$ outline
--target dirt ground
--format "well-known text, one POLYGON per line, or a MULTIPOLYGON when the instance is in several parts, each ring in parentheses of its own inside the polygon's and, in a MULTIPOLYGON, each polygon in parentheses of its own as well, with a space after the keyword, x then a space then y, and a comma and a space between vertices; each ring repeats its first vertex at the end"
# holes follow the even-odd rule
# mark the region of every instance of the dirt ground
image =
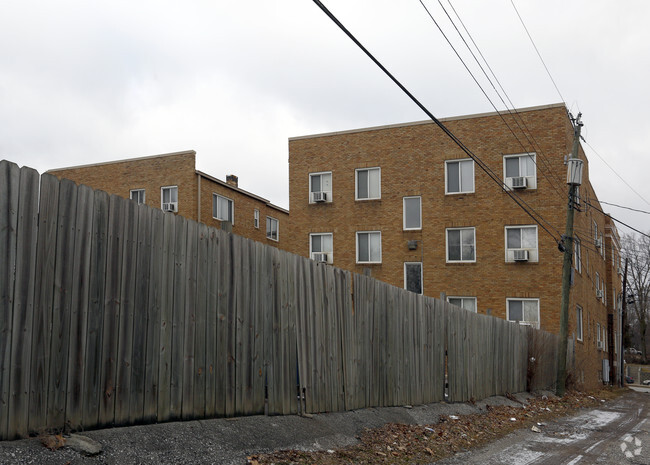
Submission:
POLYGON ((571 414, 582 408, 597 406, 624 393, 624 389, 605 389, 594 392, 569 391, 563 398, 547 395, 534 397, 517 407, 508 406, 488 405, 478 414, 466 415, 443 415, 437 424, 419 425, 410 425, 390 423, 380 428, 365 430, 358 438, 360 442, 355 445, 337 450, 315 451, 284 450, 266 454, 248 456, 248 464, 253 465, 272 465, 314 464, 323 465, 359 464, 428 464, 463 451, 478 447, 521 428, 536 428, 553 419, 571 414))

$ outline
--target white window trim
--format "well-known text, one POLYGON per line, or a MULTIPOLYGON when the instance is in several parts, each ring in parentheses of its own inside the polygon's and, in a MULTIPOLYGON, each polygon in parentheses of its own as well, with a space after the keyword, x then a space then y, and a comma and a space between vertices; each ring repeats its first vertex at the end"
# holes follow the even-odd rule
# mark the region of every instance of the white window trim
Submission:
MULTIPOLYGON (((142 204, 146 204, 146 190, 143 188, 139 188, 137 189, 131 189, 129 194, 130 196, 129 198, 132 200, 138 200, 132 198, 133 193, 140 192, 144 193, 143 194, 143 199, 142 204)), ((161 193, 162 195, 162 190, 161 193)))
MULTIPOLYGON (((324 171, 318 172, 309 173, 309 187, 308 191, 309 199, 309 203, 312 204, 318 203, 313 201, 312 196, 311 186, 312 182, 312 176, 316 176, 325 174, 329 174, 332 180, 332 185, 333 183, 333 176, 331 171, 324 171)), ((331 190, 327 191, 320 191, 328 193, 326 203, 332 203, 332 199, 333 185, 331 190)))
POLYGON ((503 156, 503 179, 505 184, 509 189, 514 190, 509 184, 507 179, 511 179, 506 176, 506 159, 518 157, 519 158, 527 156, 532 156, 535 167, 535 174, 532 176, 523 176, 527 178, 532 178, 532 185, 528 185, 525 190, 533 189, 537 189, 537 162, 536 152, 531 152, 529 153, 509 154, 503 156))
MULTIPOLYGON (((227 197, 223 195, 213 192, 213 203, 214 201, 214 197, 220 197, 229 201, 232 203, 232 218, 231 223, 234 227, 235 221, 234 223, 235 215, 235 204, 234 200, 227 197)), ((213 219, 220 221, 229 221, 222 219, 218 218, 213 215, 213 219)), ((214 209, 213 207, 213 211, 214 213, 214 209)))
POLYGON ((357 231, 355 235, 356 239, 356 246, 355 259, 357 264, 382 264, 382 236, 381 231, 375 231, 357 231), (364 234, 365 233, 378 233, 380 240, 379 257, 379 261, 359 261, 359 243, 358 239, 360 234, 364 234))
MULTIPOLYGON (((444 175, 445 183, 445 195, 454 195, 475 193, 476 184, 475 173, 475 164, 471 158, 464 158, 466 159, 461 159, 445 160, 445 171, 444 175), (462 190, 458 192, 449 192, 448 187, 448 169, 447 167, 449 163, 459 163, 464 161, 472 161, 472 167, 473 189, 470 191, 464 191, 462 190)), ((462 180, 462 177, 459 169, 459 175, 462 180)), ((460 185, 460 179, 459 182, 460 185)))
POLYGON ((582 274, 582 260, 581 241, 578 236, 574 236, 573 243, 574 250, 573 253, 573 261, 574 261, 573 265, 576 271, 580 274, 582 274))
MULTIPOLYGON (((474 313, 478 313, 477 301, 477 297, 473 296, 457 296, 453 295, 455 296, 447 296, 447 302, 451 304, 450 299, 461 299, 465 300, 466 299, 470 299, 474 301, 474 313)), ((465 309, 462 307, 461 307, 461 308, 465 309)))
MULTIPOLYGON (((445 233, 445 239, 446 263, 475 263, 477 255, 476 238, 476 227, 456 227, 454 228, 446 228, 445 233), (449 250, 448 235, 449 231, 456 230, 471 230, 475 233, 473 235, 474 241, 473 245, 474 249, 474 260, 449 260, 449 250)), ((462 249, 461 251, 461 258, 462 256, 462 249)), ((461 246, 462 244, 462 238, 461 240, 461 246)))
POLYGON ((277 238, 272 238, 274 237, 269 236, 268 231, 266 231, 266 235, 267 239, 277 242, 279 242, 279 219, 267 215, 266 217, 268 223, 268 219, 274 220, 276 222, 277 226, 277 238))
POLYGON ((314 253, 327 253, 328 255, 327 263, 332 264, 333 262, 333 233, 331 232, 323 232, 321 233, 310 233, 309 236, 309 257, 312 258, 314 253), (312 237, 315 236, 325 236, 328 235, 332 237, 332 251, 318 252, 314 252, 312 249, 312 237))
POLYGON ((541 324, 541 319, 540 315, 541 313, 540 309, 539 298, 518 298, 515 297, 511 298, 506 298, 506 320, 515 323, 517 322, 509 320, 509 301, 537 301, 537 324, 536 328, 539 329, 541 324))
POLYGON ((422 230, 422 201, 421 196, 404 196, 403 199, 403 230, 408 231, 422 230), (414 198, 419 199, 419 214, 420 226, 415 228, 406 228, 406 199, 412 199, 414 198))
POLYGON ((581 306, 577 305, 576 308, 576 338, 577 340, 582 342, 584 338, 584 325, 583 310, 581 306), (580 335, 578 338, 578 320, 580 324, 580 335), (579 311, 579 321, 578 318, 578 309, 579 311))
POLYGON ((509 226, 505 226, 504 233, 505 255, 505 261, 509 263, 515 263, 514 259, 509 259, 508 252, 511 250, 529 250, 529 262, 535 263, 539 262, 539 238, 537 225, 511 225, 509 226), (535 227, 536 242, 537 246, 533 249, 528 248, 518 249, 512 249, 508 247, 508 240, 507 233, 509 229, 532 228, 530 227, 535 227), (530 251, 534 251, 534 259, 530 258, 530 251))
POLYGON ((180 203, 178 200, 178 186, 176 185, 172 185, 168 186, 162 186, 160 189, 160 208, 162 209, 165 202, 163 201, 164 197, 163 198, 163 193, 165 189, 174 189, 175 187, 177 194, 177 203, 176 210, 178 213, 178 204, 180 203))
POLYGON ((259 229, 260 225, 260 213, 259 209, 254 209, 254 227, 257 229, 259 229))
POLYGON ((355 169, 355 200, 358 201, 376 200, 381 199, 381 167, 370 167, 366 168, 359 168, 355 169), (358 171, 370 171, 372 170, 379 170, 379 197, 358 198, 358 171))
POLYGON ((420 265, 420 275, 421 291, 418 295, 423 295, 424 286, 423 279, 423 266, 422 262, 404 262, 403 270, 404 278, 404 289, 407 289, 407 274, 406 269, 407 265, 420 265))

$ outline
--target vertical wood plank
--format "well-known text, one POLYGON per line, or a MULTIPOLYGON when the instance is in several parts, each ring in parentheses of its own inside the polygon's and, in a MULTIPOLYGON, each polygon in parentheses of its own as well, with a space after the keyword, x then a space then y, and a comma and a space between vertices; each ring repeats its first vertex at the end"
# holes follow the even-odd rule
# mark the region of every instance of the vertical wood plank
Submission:
POLYGON ((36 262, 38 227, 39 175, 34 169, 23 167, 21 171, 17 231, 17 244, 13 314, 11 366, 11 384, 9 412, 9 434, 18 437, 24 437, 28 434, 29 393, 31 354, 31 347, 32 328, 34 309, 34 294, 36 271, 35 267, 36 262))
POLYGON ((14 269, 16 257, 16 251, 20 173, 18 166, 3 159, 0 163, 0 256, 4 259, 0 261, 0 439, 8 439, 9 404, 12 331, 12 314, 14 295, 14 269))
POLYGON ((206 364, 207 353, 208 311, 208 292, 210 280, 209 267, 210 240, 208 227, 204 224, 198 224, 197 236, 198 240, 197 247, 196 307, 195 314, 194 360, 193 381, 194 390, 193 399, 194 403, 192 415, 196 418, 205 418, 207 409, 206 402, 206 378, 208 374, 208 368, 206 364))
POLYGON ((108 218, 109 196, 104 192, 95 190, 94 197, 91 255, 90 284, 86 344, 84 389, 83 424, 89 427, 97 424, 99 414, 100 392, 100 367, 102 343, 104 312, 104 284, 106 276, 106 255, 108 243, 108 218))
POLYGON ((136 332, 134 326, 135 313, 144 314, 144 308, 140 308, 135 302, 136 282, 139 287, 147 278, 145 271, 137 269, 138 262, 136 254, 139 248, 138 229, 138 211, 137 204, 133 201, 125 201, 123 205, 123 239, 121 244, 123 257, 121 265, 120 278, 120 308, 119 312, 115 371, 116 369, 114 424, 119 425, 129 424, 133 420, 141 418, 142 410, 138 410, 130 406, 130 400, 132 376, 132 370, 135 371, 135 364, 142 364, 142 355, 136 356, 133 352, 134 341, 144 341, 143 335, 141 331, 136 332))
POLYGON ((75 224, 78 188, 72 181, 62 180, 60 186, 58 217, 58 228, 56 246, 56 254, 54 280, 55 284, 53 303, 52 338, 51 343, 47 425, 53 428, 63 428, 65 421, 65 411, 69 340, 70 320, 74 282, 73 269, 73 261, 75 246, 75 224))
POLYGON ((182 410, 181 414, 183 419, 190 419, 194 418, 194 384, 195 376, 194 372, 195 364, 195 342, 196 326, 197 294, 198 250, 198 223, 191 220, 187 222, 187 233, 185 298, 184 315, 184 329, 182 353, 183 359, 182 380, 183 384, 182 393, 182 410))
POLYGON ((163 274, 165 269, 163 263, 168 263, 168 250, 164 248, 164 213, 158 209, 150 209, 151 221, 150 231, 151 241, 151 247, 149 269, 149 286, 148 290, 146 352, 144 405, 143 410, 143 422, 156 422, 159 388, 160 354, 161 319, 163 302, 163 297, 167 292, 164 287, 163 274))
POLYGON ((173 337, 174 281, 176 262, 176 216, 168 213, 163 215, 162 219, 163 225, 163 239, 162 244, 163 250, 161 268, 162 272, 159 277, 161 299, 160 303, 159 346, 158 402, 157 411, 157 417, 159 421, 168 421, 171 417, 171 397, 173 337))
POLYGON ((83 426, 84 390, 87 326, 89 306, 93 229, 94 192, 90 187, 81 185, 78 189, 76 216, 75 248, 74 253, 72 303, 70 323, 70 338, 68 354, 68 372, 66 410, 66 423, 74 430, 80 430, 83 426))
POLYGON ((125 218, 125 204, 127 200, 111 194, 109 205, 108 240, 106 271, 104 315, 100 367, 101 365, 100 381, 101 393, 98 426, 113 425, 115 412, 116 381, 118 352, 118 334, 122 300, 121 287, 122 264, 124 255, 123 247, 125 218))
MULTIPOLYGON (((59 187, 59 182, 57 178, 48 174, 41 176, 41 188, 39 208, 38 246, 36 267, 37 273, 34 300, 34 316, 31 340, 32 350, 31 373, 30 377, 31 391, 29 405, 29 432, 35 432, 46 424, 46 417, 50 348, 52 312, 52 304, 54 285, 55 249, 52 245, 56 243, 59 187)), ((4 215, 2 204, 0 206, 0 216, 4 215)), ((0 199, 5 199, 4 194, 0 192, 0 199)), ((6 257, 1 251, 0 256, 6 257)), ((0 306, 4 305, 0 299, 0 306)), ((0 277, 0 287, 2 282, 0 277)))
POLYGON ((220 259, 219 250, 219 240, 215 228, 208 228, 207 247, 207 263, 208 269, 206 297, 207 297, 206 304, 207 308, 206 317, 206 324, 205 393, 206 398, 205 407, 206 416, 209 418, 217 415, 217 355, 218 357, 217 346, 218 310, 219 290, 219 263, 220 259))
MULTIPOLYGON (((149 292, 151 284, 151 271, 150 267, 153 244, 151 228, 152 222, 152 209, 144 205, 138 205, 133 202, 135 207, 134 220, 138 220, 133 228, 129 228, 134 248, 131 253, 133 253, 132 265, 127 268, 136 274, 131 278, 135 284, 133 291, 133 308, 124 308, 132 313, 131 360, 131 370, 128 395, 129 401, 129 413, 128 420, 130 424, 142 421, 145 415, 144 408, 145 402, 147 366, 151 363, 148 358, 155 356, 147 348, 149 344, 148 318, 150 314, 149 292)), ((129 280, 129 272, 125 267, 125 274, 129 280)), ((125 338, 125 344, 128 344, 128 338, 125 338)), ((151 315, 154 321, 156 315, 151 315)))
POLYGON ((183 217, 175 216, 174 220, 176 224, 175 228, 174 261, 175 265, 174 270, 173 287, 174 291, 173 298, 172 338, 171 349, 172 353, 170 387, 170 419, 180 419, 182 414, 184 361, 185 308, 186 304, 186 287, 188 268, 186 255, 187 251, 188 223, 183 217))
POLYGON ((216 336, 217 350, 215 371, 216 375, 216 415, 225 416, 230 412, 234 412, 234 405, 229 405, 232 400, 228 395, 229 340, 230 334, 231 320, 229 320, 231 303, 232 261, 230 234, 218 229, 216 233, 219 257, 218 280, 217 321, 216 336))

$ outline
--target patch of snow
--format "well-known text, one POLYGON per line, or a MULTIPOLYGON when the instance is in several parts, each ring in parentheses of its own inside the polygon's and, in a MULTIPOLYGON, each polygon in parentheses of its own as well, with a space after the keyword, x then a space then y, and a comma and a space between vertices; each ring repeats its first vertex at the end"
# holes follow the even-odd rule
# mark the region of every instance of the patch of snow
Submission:
POLYGON ((526 465, 535 461, 539 458, 544 455, 543 453, 529 450, 524 448, 515 451, 509 448, 497 456, 495 463, 506 465, 526 465))
POLYGON ((594 410, 573 418, 571 422, 587 429, 594 430, 601 428, 621 417, 623 413, 608 411, 594 410))

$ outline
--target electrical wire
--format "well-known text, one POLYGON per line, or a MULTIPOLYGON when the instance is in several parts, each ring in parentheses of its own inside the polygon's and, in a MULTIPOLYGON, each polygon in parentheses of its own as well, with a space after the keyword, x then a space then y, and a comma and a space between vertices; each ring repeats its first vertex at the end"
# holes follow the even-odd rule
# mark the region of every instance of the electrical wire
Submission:
POLYGON ((514 3, 514 0, 511 0, 511 3, 528 37, 544 67, 556 90, 562 101, 562 102, 566 102, 559 89, 548 68, 541 55, 520 14, 517 8, 514 3))
POLYGON ((583 140, 588 147, 595 153, 616 176, 629 188, 640 198, 647 204, 650 205, 650 202, 647 200, 638 192, 626 181, 622 177, 621 175, 617 173, 597 151, 583 138, 583 140))
MULTIPOLYGON (((324 6, 320 0, 312 0, 364 53, 415 103, 464 153, 466 153, 511 199, 552 237, 555 241, 559 243, 559 239, 534 216, 522 203, 526 203, 523 199, 513 194, 510 190, 482 160, 476 155, 438 119, 396 78, 367 50, 345 26, 324 6)), ((526 204, 535 214, 554 229, 561 236, 560 232, 531 207, 526 204)))
POLYGON ((650 238, 650 235, 643 232, 629 225, 605 212, 599 208, 592 204, 585 201, 585 203, 587 203, 593 208, 597 211, 601 213, 605 216, 630 229, 646 237, 650 238))
MULTIPOLYGON (((532 148, 532 150, 540 155, 541 160, 550 174, 562 185, 560 180, 551 168, 549 161, 520 114, 517 110, 478 46, 454 7, 450 0, 448 2, 451 8, 458 19, 464 30, 497 83, 508 101, 512 109, 506 103, 490 77, 459 30, 451 16, 440 0, 437 1, 461 39, 497 95, 517 126, 532 148), (528 132, 528 133, 521 127, 522 123, 528 132)), ((422 0, 419 1, 429 16, 447 41, 470 74, 478 84, 468 67, 458 53, 434 18, 432 14, 422 0)), ((499 111, 489 98, 488 99, 494 109, 501 118, 519 144, 525 153, 530 151, 523 144, 499 111)), ((535 165, 540 167, 540 171, 549 182, 550 185, 562 196, 566 195, 566 191, 560 192, 561 188, 559 189, 542 169, 535 159, 531 157, 531 159, 535 165)), ((487 98, 486 92, 481 89, 487 98)))
POLYGON ((650 215, 650 212, 625 206, 620 205, 603 201, 598 201, 602 204, 613 206, 615 207, 629 210, 650 215))

